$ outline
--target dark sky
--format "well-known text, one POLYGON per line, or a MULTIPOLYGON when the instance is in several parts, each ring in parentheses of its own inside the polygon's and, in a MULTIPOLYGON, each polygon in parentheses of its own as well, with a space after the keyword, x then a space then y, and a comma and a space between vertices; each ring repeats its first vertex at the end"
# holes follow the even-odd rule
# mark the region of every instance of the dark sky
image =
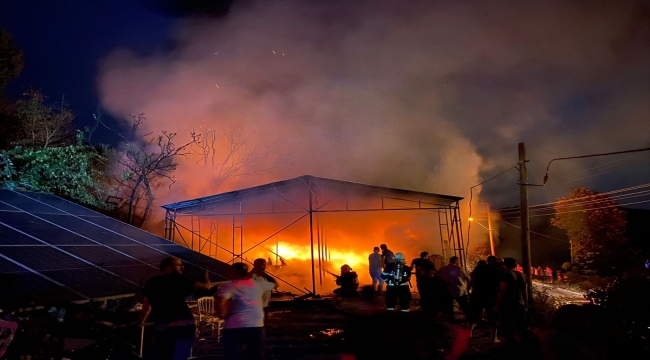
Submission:
POLYGON ((24 51, 25 67, 20 76, 11 83, 8 90, 13 96, 19 96, 26 87, 40 88, 52 102, 60 101, 62 95, 77 114, 77 125, 83 126, 93 124, 92 115, 100 106, 96 88, 97 67, 100 60, 116 48, 123 47, 133 48, 144 54, 164 49, 170 45, 169 34, 176 18, 144 2, 129 0, 94 1, 72 0, 0 0, 0 25, 12 33, 16 43, 24 51))
MULTIPOLYGON (((78 115, 78 125, 92 124, 92 113, 101 107, 108 117, 125 118, 130 113, 145 112, 151 120, 150 130, 166 129, 183 133, 193 127, 240 127, 255 131, 257 141, 291 157, 293 163, 276 176, 284 178, 306 174, 469 197, 467 188, 515 164, 517 141, 528 143, 532 180, 541 181, 546 163, 552 158, 650 146, 650 19, 648 1, 548 1, 544 5, 515 1, 471 1, 463 2, 399 1, 241 1, 231 8, 231 1, 117 0, 0 1, 0 25, 9 30, 25 53, 25 70, 8 88, 17 97, 27 85, 40 88, 54 102, 64 96, 78 115)), ((606 191, 650 182, 650 156, 643 155, 556 164, 551 174, 556 184, 531 194, 531 203, 551 201, 580 185, 606 191)), ((516 171, 484 186, 482 196, 496 207, 517 204, 516 171)))

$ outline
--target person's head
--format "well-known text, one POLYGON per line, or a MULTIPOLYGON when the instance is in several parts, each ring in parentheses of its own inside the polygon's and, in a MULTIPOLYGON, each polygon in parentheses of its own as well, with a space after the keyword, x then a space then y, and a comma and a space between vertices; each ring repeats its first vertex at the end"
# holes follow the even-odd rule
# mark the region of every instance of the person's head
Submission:
POLYGON ((429 255, 429 253, 425 251, 424 251, 420 253, 420 258, 425 259, 427 259, 429 255))
POLYGON ((459 257, 457 256, 452 256, 449 260, 449 264, 459 266, 459 257))
POLYGON ((504 259, 504 264, 507 269, 515 269, 517 265, 517 263, 516 259, 509 257, 504 259))
POLYGON ((477 267, 486 266, 487 264, 486 260, 479 260, 477 263, 477 267))
POLYGON ((160 271, 163 273, 171 273, 176 272, 174 273, 182 274, 184 267, 180 259, 179 259, 175 257, 171 256, 164 259, 160 262, 160 271))
POLYGON ((345 264, 339 269, 341 270, 341 274, 345 274, 350 272, 352 271, 351 267, 347 264, 345 264))
POLYGON ((487 257, 487 264, 490 264, 491 265, 496 263, 496 257, 492 255, 491 255, 487 257))
POLYGON ((263 258, 259 258, 255 260, 254 259, 253 267, 253 271, 259 275, 261 275, 265 272, 266 268, 266 264, 267 262, 263 258))
POLYGON ((396 253, 394 258, 395 262, 400 263, 405 263, 406 259, 404 254, 400 252, 399 252, 397 253, 396 253))
POLYGON ((386 244, 381 244, 380 246, 381 250, 385 250, 384 251, 388 249, 386 244))
POLYGON ((373 250, 374 253, 378 253, 380 252, 380 248, 378 247, 374 247, 373 250))
POLYGON ((244 263, 235 263, 233 264, 232 264, 228 272, 228 276, 231 280, 235 280, 244 279, 248 277, 249 269, 248 265, 244 263))

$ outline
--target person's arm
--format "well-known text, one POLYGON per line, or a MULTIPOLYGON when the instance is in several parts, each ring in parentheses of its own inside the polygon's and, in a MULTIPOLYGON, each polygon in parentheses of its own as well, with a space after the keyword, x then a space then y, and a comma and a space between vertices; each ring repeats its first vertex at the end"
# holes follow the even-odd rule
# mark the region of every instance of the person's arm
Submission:
POLYGON ((139 318, 140 318, 139 322, 139 326, 144 326, 145 323, 147 319, 151 312, 151 307, 148 298, 145 296, 142 303, 142 307, 139 318))
POLYGON ((192 286, 193 289, 198 290, 203 290, 208 291, 212 288, 212 284, 209 277, 209 273, 207 269, 204 276, 204 281, 203 283, 199 282, 195 282, 192 286))
POLYGON ((505 281, 501 281, 500 283, 499 292, 498 292, 496 301, 494 306, 493 309, 494 313, 499 312, 500 306, 502 302, 506 292, 507 287, 507 283, 505 281))
POLYGON ((269 291, 277 288, 278 286, 277 280, 271 277, 270 278, 268 282, 260 282, 260 285, 264 287, 265 290, 269 290, 269 291))

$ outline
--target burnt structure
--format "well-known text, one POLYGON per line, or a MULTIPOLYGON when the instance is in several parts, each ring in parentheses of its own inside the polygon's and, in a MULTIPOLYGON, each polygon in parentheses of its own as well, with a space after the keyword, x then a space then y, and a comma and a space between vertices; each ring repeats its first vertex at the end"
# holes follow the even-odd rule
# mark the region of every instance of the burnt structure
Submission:
MULTIPOLYGON (((322 282, 324 264, 328 261, 328 244, 324 226, 321 220, 323 215, 328 213, 381 212, 425 212, 430 214, 432 226, 436 226, 443 258, 458 256, 464 266, 466 262, 465 245, 463 241, 459 197, 362 184, 305 175, 301 177, 165 205, 165 238, 228 263, 241 261, 248 262, 245 255, 259 247, 278 257, 277 251, 266 246, 280 234, 302 222, 308 222, 308 229, 304 235, 304 241, 309 244, 311 253, 311 293, 315 295, 317 277, 322 282), (246 236, 247 223, 253 218, 285 224, 262 237, 253 239, 246 236), (245 246, 244 239, 253 245, 245 246)), ((306 292, 290 284, 295 289, 306 292)))

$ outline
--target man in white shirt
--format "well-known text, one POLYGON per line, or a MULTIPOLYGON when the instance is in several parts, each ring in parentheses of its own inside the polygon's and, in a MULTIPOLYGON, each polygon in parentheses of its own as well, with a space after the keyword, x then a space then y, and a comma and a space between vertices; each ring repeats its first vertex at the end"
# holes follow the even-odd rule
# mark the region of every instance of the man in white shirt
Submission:
POLYGON ((241 263, 234 263, 231 267, 228 274, 232 282, 222 287, 218 294, 218 316, 225 319, 223 339, 227 359, 237 360, 242 359, 242 351, 245 345, 250 359, 264 359, 264 313, 262 305, 262 297, 265 292, 275 289, 278 283, 274 280, 267 282, 255 281, 250 278, 248 265, 241 263))
MULTIPOLYGON (((262 258, 257 258, 253 263, 253 269, 250 273, 252 280, 262 282, 277 282, 271 276, 266 273, 266 268, 267 262, 262 258)), ((266 326, 268 319, 269 305, 271 297, 271 290, 265 291, 262 297, 262 305, 264 312, 264 323, 266 326)))

